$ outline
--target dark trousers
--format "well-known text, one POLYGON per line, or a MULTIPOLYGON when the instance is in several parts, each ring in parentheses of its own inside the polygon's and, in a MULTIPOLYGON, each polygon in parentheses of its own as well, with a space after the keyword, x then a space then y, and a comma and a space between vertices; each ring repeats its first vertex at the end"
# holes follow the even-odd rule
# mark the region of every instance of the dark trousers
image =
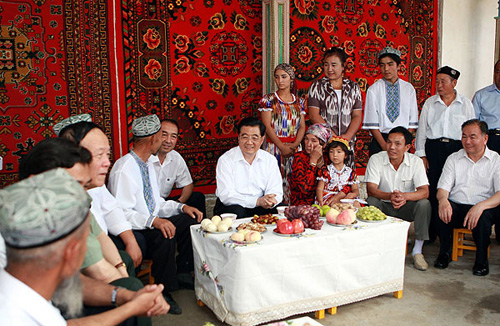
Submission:
MULTIPOLYGON (((491 228, 495 221, 496 216, 498 213, 498 208, 484 210, 477 223, 476 227, 472 230, 473 238, 477 248, 475 260, 476 264, 485 264, 488 262, 487 253, 487 249, 490 244, 491 228)), ((451 258, 453 228, 463 228, 464 219, 468 211, 471 209, 472 205, 461 204, 450 201, 453 211, 452 217, 450 222, 446 225, 440 218, 438 222, 438 227, 440 239, 440 254, 449 253, 451 258)))
POLYGON ((429 182, 429 199, 432 209, 431 220, 429 228, 429 237, 433 242, 438 234, 437 227, 439 219, 438 210, 438 202, 436 197, 437 193, 437 185, 447 158, 451 154, 461 149, 462 147, 461 141, 453 140, 449 142, 443 142, 436 140, 427 139, 425 146, 425 152, 429 165, 429 169, 427 174, 429 182))
MULTIPOLYGON (((146 252, 146 240, 142 234, 138 231, 133 229, 133 233, 142 253, 146 252)), ((120 251, 125 251, 126 249, 125 245, 121 238, 120 237, 109 234, 109 236, 119 250, 120 251)), ((137 274, 140 270, 140 266, 135 269, 135 274, 137 274)), ((126 261, 124 259, 124 263, 127 265, 127 269, 128 271, 129 267, 126 261)), ((130 271, 129 274, 130 276, 130 271)))
MULTIPOLYGON (((176 228, 176 233, 173 239, 165 238, 160 230, 154 229, 135 230, 133 231, 142 253, 144 259, 150 259, 153 261, 152 268, 152 274, 157 284, 164 284, 166 292, 177 290, 179 288, 177 278, 177 274, 182 273, 189 273, 194 270, 193 253, 190 231, 190 226, 198 222, 186 214, 180 214, 169 218, 176 228), (177 257, 175 256, 177 244, 177 257)), ((123 241, 120 238, 112 236, 112 239, 120 250, 125 248, 123 241)))
POLYGON ((489 132, 488 135, 489 139, 488 137, 487 147, 490 149, 495 151, 500 154, 500 135, 496 135, 496 133, 493 133, 489 132))
POLYGON ((266 209, 262 207, 248 208, 243 207, 239 205, 225 205, 221 202, 219 198, 217 198, 214 208, 214 215, 219 215, 225 213, 233 213, 237 214, 237 218, 253 217, 255 215, 263 215, 271 213, 272 214, 277 214, 277 211, 275 207, 270 209, 266 209))
MULTIPOLYGON (((134 277, 129 277, 127 278, 122 278, 114 281, 109 284, 122 287, 133 291, 137 291, 144 287, 141 281, 134 277)), ((151 318, 149 317, 131 317, 119 325, 123 325, 132 326, 136 325, 145 326, 152 325, 151 318)), ((99 314, 111 310, 115 308, 115 307, 111 305, 107 306, 88 306, 84 305, 84 315, 87 316, 99 314)), ((109 298, 109 299, 111 303, 111 298, 109 298)))
MULTIPOLYGON (((196 208, 203 213, 203 216, 205 219, 206 215, 206 205, 205 196, 203 193, 199 192, 193 192, 189 198, 185 203, 186 205, 191 206, 196 208)), ((179 196, 169 197, 165 199, 167 200, 172 200, 176 201, 180 198, 180 194, 179 196)))
MULTIPOLYGON (((386 150, 384 147, 384 150, 373 136, 372 137, 372 138, 368 148, 369 150, 369 156, 371 157, 372 155, 386 150)), ((385 141, 388 137, 388 133, 381 133, 385 141)))

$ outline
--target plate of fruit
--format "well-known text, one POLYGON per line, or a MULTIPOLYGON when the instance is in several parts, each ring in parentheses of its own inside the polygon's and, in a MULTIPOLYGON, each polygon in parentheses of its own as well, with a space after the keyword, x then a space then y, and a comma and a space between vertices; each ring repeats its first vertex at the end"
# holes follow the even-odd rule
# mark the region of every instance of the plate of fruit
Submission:
POLYGON ((280 219, 277 223, 277 228, 273 230, 273 233, 279 236, 287 237, 291 237, 305 232, 305 228, 303 222, 299 219, 295 219, 291 221, 287 219, 280 219))
POLYGON ((353 209, 349 209, 343 210, 340 212, 332 207, 326 214, 326 218, 327 224, 334 226, 340 226, 338 227, 344 226, 351 225, 356 223, 356 213, 353 209))
POLYGON ((230 241, 239 244, 250 244, 257 243, 263 240, 263 238, 259 231, 252 231, 244 229, 243 229, 236 232, 238 233, 233 233, 230 238, 230 241))
POLYGON ((225 218, 222 220, 220 216, 216 215, 210 219, 206 219, 202 220, 201 225, 201 229, 209 233, 220 234, 231 232, 233 231, 232 225, 233 221, 232 218, 225 218))
POLYGON ((248 222, 250 223, 243 223, 239 224, 236 228, 236 230, 243 230, 256 231, 262 233, 267 232, 267 229, 265 225, 264 224, 256 223, 248 222))
POLYGON ((288 220, 293 221, 296 219, 300 219, 302 222, 305 228, 310 228, 316 230, 320 230, 325 222, 320 219, 320 209, 311 205, 299 205, 297 206, 290 206, 285 209, 285 215, 288 220))
POLYGON ((267 227, 274 227, 279 219, 279 217, 269 213, 270 214, 260 215, 254 215, 254 216, 250 222, 262 224, 266 226, 267 227))
POLYGON ((356 216, 359 221, 371 223, 378 223, 383 222, 387 219, 387 215, 382 212, 381 210, 374 206, 365 206, 367 207, 362 207, 357 211, 356 216))

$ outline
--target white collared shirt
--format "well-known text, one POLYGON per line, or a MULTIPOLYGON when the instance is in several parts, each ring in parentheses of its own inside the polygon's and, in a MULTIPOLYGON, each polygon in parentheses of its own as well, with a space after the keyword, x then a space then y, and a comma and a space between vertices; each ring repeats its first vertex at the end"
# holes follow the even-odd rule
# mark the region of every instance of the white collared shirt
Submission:
POLYGON ((173 150, 167 153, 163 163, 160 163, 159 159, 153 164, 157 175, 160 188, 160 193, 161 197, 166 198, 169 196, 174 185, 178 188, 183 188, 193 183, 192 177, 185 161, 177 151, 173 150))
POLYGON ((474 205, 491 197, 500 189, 500 176, 499 172, 500 166, 500 155, 494 151, 492 151, 486 147, 483 157, 476 162, 472 161, 467 155, 466 151, 462 149, 450 155, 447 159, 440 177, 437 188, 441 188, 449 192, 449 199, 454 202, 469 205, 474 205))
POLYGON ((384 192, 392 192, 396 190, 403 192, 414 192, 419 186, 429 185, 423 161, 419 157, 411 153, 405 152, 403 160, 397 171, 390 162, 387 152, 384 151, 371 156, 368 163, 365 176, 365 182, 369 182, 378 185, 378 189, 384 192))
POLYGON ((266 194, 275 194, 277 203, 281 202, 283 198, 282 180, 281 175, 276 158, 267 152, 260 149, 257 152, 255 158, 251 165, 246 161, 240 148, 234 147, 225 153, 218 159, 216 171, 216 178, 217 184, 216 195, 224 205, 231 205, 236 204, 248 208, 255 208, 257 199, 266 194))
POLYGON ((107 234, 109 233, 115 236, 117 236, 123 232, 129 230, 132 228, 130 223, 125 216, 124 213, 115 197, 109 192, 105 185, 88 190, 88 194, 92 197, 91 211, 102 230, 107 234))
POLYGON ((166 201, 160 197, 158 181, 155 170, 153 166, 154 162, 159 159, 155 156, 151 155, 147 162, 152 192, 155 200, 155 207, 152 214, 150 214, 144 197, 143 188, 143 182, 139 166, 132 155, 129 153, 116 161, 111 171, 108 184, 108 189, 115 197, 123 210, 128 221, 132 224, 132 228, 139 230, 152 227, 154 217, 167 218, 182 213, 181 209, 183 204, 170 200, 166 201))
POLYGON ((60 311, 38 293, 27 285, 11 275, 3 269, 0 269, 0 325, 21 325, 26 326, 30 325, 45 326, 62 326, 67 324, 63 317, 61 316, 60 311))
POLYGON ((421 157, 426 156, 425 149, 425 145, 426 139, 438 139, 443 137, 456 140, 460 140, 462 135, 461 126, 465 121, 475 118, 475 112, 471 101, 465 97, 456 92, 456 96, 452 103, 448 106, 442 101, 441 97, 437 94, 427 99, 424 105, 420 116, 419 125, 416 135, 416 150, 415 154, 421 157))
POLYGON ((399 108, 400 112, 398 118, 393 122, 390 121, 386 113, 386 83, 384 79, 380 79, 368 88, 366 96, 364 116, 362 128, 365 129, 378 129, 383 133, 387 133, 396 126, 402 126, 408 129, 413 129, 418 128, 418 109, 415 89, 411 84, 398 78, 398 82, 400 87, 400 103, 399 108))

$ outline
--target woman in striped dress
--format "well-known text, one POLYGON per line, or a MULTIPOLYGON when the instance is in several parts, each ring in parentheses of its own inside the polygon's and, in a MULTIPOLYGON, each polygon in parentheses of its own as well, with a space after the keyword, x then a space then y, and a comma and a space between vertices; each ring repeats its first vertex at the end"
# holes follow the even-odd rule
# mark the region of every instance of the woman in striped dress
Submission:
POLYGON ((283 63, 277 66, 274 71, 274 78, 277 88, 276 92, 264 96, 259 105, 259 110, 261 113, 261 118, 266 128, 267 141, 263 145, 264 149, 275 156, 280 167, 283 180, 284 202, 288 203, 289 193, 290 195, 288 179, 292 169, 293 155, 299 148, 305 133, 306 128, 305 121, 305 109, 304 100, 296 97, 296 86, 294 82, 295 77, 293 69, 289 64, 283 63))

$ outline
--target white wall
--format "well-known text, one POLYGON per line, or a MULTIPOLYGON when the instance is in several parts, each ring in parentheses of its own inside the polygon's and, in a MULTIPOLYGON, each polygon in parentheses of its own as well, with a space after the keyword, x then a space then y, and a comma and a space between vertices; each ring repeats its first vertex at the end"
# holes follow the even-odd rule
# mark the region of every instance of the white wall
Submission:
POLYGON ((442 29, 440 66, 448 65, 460 71, 461 75, 458 81, 457 88, 458 92, 472 99, 475 91, 492 83, 493 79, 493 74, 496 22, 494 17, 498 15, 498 0, 442 0, 442 29))

